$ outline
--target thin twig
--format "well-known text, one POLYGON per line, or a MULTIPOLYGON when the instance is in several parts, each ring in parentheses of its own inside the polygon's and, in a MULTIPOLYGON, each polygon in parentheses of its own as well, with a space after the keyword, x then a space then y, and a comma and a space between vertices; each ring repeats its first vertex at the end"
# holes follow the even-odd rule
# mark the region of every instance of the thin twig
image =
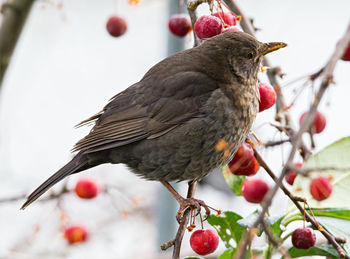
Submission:
POLYGON ((265 143, 264 142, 264 146, 265 148, 269 147, 272 147, 277 146, 282 144, 291 142, 291 140, 289 139, 283 139, 285 140, 275 141, 269 141, 265 143))

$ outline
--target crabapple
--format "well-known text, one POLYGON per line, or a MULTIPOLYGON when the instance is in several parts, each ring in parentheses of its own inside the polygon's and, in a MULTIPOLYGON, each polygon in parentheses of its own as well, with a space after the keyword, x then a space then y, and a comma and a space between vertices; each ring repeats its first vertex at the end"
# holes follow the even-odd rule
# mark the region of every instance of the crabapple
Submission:
MULTIPOLYGON (((297 175, 297 173, 291 170, 292 171, 290 171, 287 173, 285 178, 288 184, 293 185, 295 179, 297 175)), ((293 165, 296 167, 302 167, 303 163, 294 163, 293 165)))
POLYGON ((179 37, 184 37, 191 29, 191 23, 188 15, 184 14, 175 14, 170 17, 168 24, 169 30, 175 35, 179 37))
POLYGON ((114 37, 118 37, 122 35, 126 32, 127 28, 127 26, 126 22, 122 17, 118 16, 111 16, 108 20, 106 26, 107 30, 110 35, 114 37))
MULTIPOLYGON (((321 112, 317 111, 315 117, 312 127, 313 134, 314 133, 321 133, 324 129, 326 125, 326 119, 324 115, 321 112)), ((299 124, 301 125, 305 117, 308 113, 309 112, 304 112, 301 116, 299 120, 299 124)))
POLYGON ((201 39, 206 39, 217 35, 221 33, 223 27, 222 23, 220 19, 214 16, 210 15, 206 15, 199 17, 194 26, 194 29, 197 36, 201 39))
POLYGON ((80 179, 77 183, 74 190, 75 190, 75 192, 80 198, 87 199, 91 199, 97 196, 98 192, 99 192, 99 188, 98 184, 94 181, 89 179, 80 179))
POLYGON ((299 249, 306 249, 310 248, 314 246, 316 242, 316 236, 313 229, 311 228, 298 228, 293 232, 292 237, 292 242, 293 246, 299 249))
POLYGON ((244 197, 248 202, 255 203, 260 203, 264 198, 264 197, 269 190, 269 186, 263 181, 259 179, 246 179, 242 184, 242 193, 244 197))
POLYGON ((64 232, 64 236, 66 240, 67 240, 69 244, 72 244, 86 241, 86 240, 88 237, 88 233, 84 226, 74 225, 66 228, 65 228, 64 232))
POLYGON ((264 83, 259 83, 259 91, 260 95, 259 108, 259 112, 261 112, 271 107, 275 104, 277 95, 274 89, 270 84, 264 83))
POLYGON ((310 192, 313 198, 318 201, 321 201, 328 198, 331 195, 332 191, 332 185, 329 178, 318 176, 318 177, 312 180, 310 184, 310 192))
POLYGON ((195 252, 200 255, 205 255, 209 254, 213 252, 217 249, 219 241, 219 237, 216 231, 209 229, 207 230, 197 230, 191 235, 190 240, 190 245, 194 252, 195 252))

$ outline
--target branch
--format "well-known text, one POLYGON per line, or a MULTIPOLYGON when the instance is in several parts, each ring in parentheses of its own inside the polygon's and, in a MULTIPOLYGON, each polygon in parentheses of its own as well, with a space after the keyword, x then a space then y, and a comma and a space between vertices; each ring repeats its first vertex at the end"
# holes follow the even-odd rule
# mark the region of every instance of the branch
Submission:
MULTIPOLYGON (((278 68, 268 69, 267 74, 269 80, 271 84, 275 89, 277 94, 276 107, 276 120, 280 122, 284 120, 285 127, 286 131, 284 131, 288 136, 288 137, 292 138, 295 136, 296 132, 294 125, 292 124, 291 117, 289 111, 284 108, 287 106, 279 84, 277 77, 281 75, 281 69, 277 67, 278 68), (283 118, 280 116, 283 112, 283 118)), ((251 21, 236 3, 234 0, 223 0, 228 7, 236 14, 241 16, 241 20, 240 24, 243 30, 247 33, 255 37, 255 31, 254 27, 251 22, 251 21)), ((311 154, 310 150, 306 146, 303 142, 300 147, 301 151, 301 156, 306 160, 311 154)), ((265 56, 263 62, 265 66, 272 67, 268 59, 265 56)))
MULTIPOLYGON (((350 258, 343 249, 338 243, 342 243, 345 240, 341 240, 342 242, 338 242, 340 241, 338 237, 335 237, 328 232, 324 229, 319 230, 319 225, 318 224, 310 214, 306 211, 305 212, 303 207, 299 202, 303 202, 306 200, 305 199, 295 196, 281 183, 280 185, 278 181, 279 179, 276 175, 266 163, 257 151, 254 148, 254 153, 256 158, 258 162, 265 170, 276 183, 276 186, 279 186, 281 189, 289 198, 303 215, 305 213, 305 217, 307 221, 311 223, 316 229, 318 229, 328 241, 328 242, 334 246, 340 256, 340 258, 350 258)), ((254 225, 252 226, 256 227, 259 225, 264 221, 264 217, 260 223, 260 220, 255 222, 258 225, 254 225)))
MULTIPOLYGON (((181 245, 184 233, 185 233, 186 227, 187 226, 191 211, 190 209, 189 209, 185 211, 182 219, 177 232, 174 242, 174 247, 172 259, 178 259, 180 255, 180 253, 181 245)), ((196 186, 196 182, 194 181, 190 181, 189 184, 187 196, 187 198, 193 198, 195 191, 196 186)))
MULTIPOLYGON (((56 193, 52 193, 48 196, 41 199, 37 200, 37 202, 43 202, 59 198, 62 195, 70 192, 72 191, 68 189, 66 185, 64 185, 62 189, 58 192, 56 193)), ((12 197, 4 198, 2 198, 0 199, 0 203, 3 203, 16 201, 25 199, 28 196, 25 194, 17 196, 12 197)))
POLYGON ((0 29, 0 90, 5 73, 10 62, 11 57, 26 19, 34 1, 35 0, 10 0, 3 4, 1 8, 1 13, 3 14, 2 23, 0 29))
POLYGON ((193 34, 194 40, 194 46, 196 46, 200 45, 201 41, 197 36, 194 30, 194 26, 197 19, 196 10, 197 8, 200 4, 208 2, 210 0, 185 0, 185 5, 186 3, 187 8, 191 21, 193 34))
MULTIPOLYGON (((254 222, 253 227, 255 227, 260 224, 264 218, 267 211, 272 202, 272 200, 280 187, 286 194, 282 183, 283 179, 291 167, 295 154, 301 145, 302 143, 302 134, 310 128, 313 122, 319 104, 328 86, 332 83, 334 70, 337 62, 344 52, 350 39, 350 23, 346 32, 337 46, 336 49, 320 75, 322 79, 320 87, 314 98, 314 100, 298 131, 292 140, 292 149, 285 167, 284 167, 280 176, 276 179, 270 176, 275 180, 276 184, 267 194, 264 198, 262 205, 263 209, 256 221, 254 222)), ((334 237, 324 230, 319 230, 335 248, 336 248, 340 258, 350 258, 337 242, 336 242, 334 237)), ((243 238, 243 240, 236 258, 243 259, 245 254, 245 251, 249 241, 249 237, 243 238)), ((264 168, 268 168, 268 166, 260 159, 264 168)), ((294 202, 300 211, 300 205, 295 203, 294 202)), ((310 221, 311 216, 306 218, 310 221)))

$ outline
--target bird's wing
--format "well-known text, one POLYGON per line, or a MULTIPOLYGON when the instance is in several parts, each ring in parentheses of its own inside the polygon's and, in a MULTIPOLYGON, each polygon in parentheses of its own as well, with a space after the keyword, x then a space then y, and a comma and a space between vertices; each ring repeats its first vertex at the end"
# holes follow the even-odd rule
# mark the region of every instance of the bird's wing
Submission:
POLYGON ((87 124, 95 122, 95 125, 87 136, 82 139, 74 146, 73 151, 83 151, 87 153, 94 152, 125 145, 139 140, 156 138, 170 131, 179 125, 193 118, 201 115, 201 108, 209 97, 211 93, 217 86, 216 82, 205 74, 200 72, 182 71, 160 79, 154 78, 150 75, 146 76, 138 83, 128 88, 111 99, 101 112, 82 122, 80 125, 87 124))

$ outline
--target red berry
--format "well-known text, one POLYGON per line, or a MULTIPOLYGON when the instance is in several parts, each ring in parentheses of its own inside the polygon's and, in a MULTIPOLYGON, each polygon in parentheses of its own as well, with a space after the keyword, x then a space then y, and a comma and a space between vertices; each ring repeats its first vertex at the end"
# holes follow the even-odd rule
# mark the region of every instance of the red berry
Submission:
POLYGON ((207 230, 196 230, 191 236, 190 241, 190 245, 194 252, 195 252, 200 255, 205 255, 209 254, 213 252, 217 249, 219 241, 219 237, 216 231, 209 229, 207 230))
POLYGON ((332 185, 329 178, 318 176, 318 177, 312 180, 310 184, 310 192, 313 198, 318 201, 321 201, 328 198, 331 195, 332 191, 332 185))
MULTIPOLYGON (((324 129, 326 125, 326 120, 325 116, 321 113, 317 111, 315 117, 312 128, 313 133, 321 133, 324 129)), ((309 112, 304 112, 301 116, 299 120, 299 124, 301 125, 304 118, 308 113, 309 112)))
POLYGON ((341 59, 345 61, 350 61, 350 44, 349 44, 344 53, 341 59))
POLYGON ((168 25, 170 31, 177 36, 182 37, 184 37, 191 29, 191 23, 188 15, 184 14, 174 14, 176 15, 172 15, 169 20, 168 25))
MULTIPOLYGON (((236 175, 241 175, 250 176, 254 175, 259 171, 260 167, 260 166, 255 157, 253 157, 253 158, 250 162, 246 167, 238 167, 238 168, 233 165, 231 165, 230 169, 233 174, 236 175)), ((229 165, 230 167, 230 164, 229 165)))
POLYGON ((299 249, 306 249, 310 248, 314 246, 316 242, 316 236, 312 228, 298 228, 293 232, 292 237, 292 242, 293 246, 299 249))
POLYGON ((88 234, 86 230, 83 226, 73 225, 75 226, 71 226, 65 229, 64 234, 65 239, 67 240, 69 244, 72 244, 86 241, 87 237, 88 239, 88 234))
POLYGON ((196 22, 194 28, 196 34, 200 39, 204 39, 212 37, 216 35, 220 34, 223 28, 222 23, 220 19, 214 16, 208 15, 204 15, 199 18, 196 22))
POLYGON ((244 197, 248 202, 255 203, 260 203, 263 199, 266 194, 269 190, 269 186, 263 181, 259 179, 246 179, 242 184, 242 192, 244 197))
POLYGON ((122 35, 126 32, 127 28, 127 25, 124 19, 118 16, 111 16, 107 22, 106 27, 109 34, 114 37, 118 37, 122 35))
POLYGON ((217 13, 211 14, 216 17, 217 17, 222 20, 223 20, 225 24, 232 26, 235 26, 237 24, 237 20, 235 15, 233 13, 229 12, 221 12, 217 13))
POLYGON ((277 95, 273 87, 270 85, 266 83, 259 83, 260 100, 259 105, 259 112, 261 112, 271 107, 275 104, 277 95))
POLYGON ((251 146, 247 143, 243 143, 238 149, 233 158, 229 163, 229 165, 230 169, 233 164, 234 166, 235 164, 236 168, 241 167, 245 167, 250 163, 254 156, 254 152, 251 146))
POLYGON ((75 193, 81 198, 87 199, 91 199, 97 196, 99 189, 98 185, 95 181, 87 179, 82 179, 78 181, 75 187, 75 193))
MULTIPOLYGON (((285 177, 288 184, 293 185, 295 179, 297 175, 297 173, 293 171, 289 171, 286 176, 287 177, 285 177)), ((294 163, 293 165, 296 167, 302 167, 303 163, 294 163)))

